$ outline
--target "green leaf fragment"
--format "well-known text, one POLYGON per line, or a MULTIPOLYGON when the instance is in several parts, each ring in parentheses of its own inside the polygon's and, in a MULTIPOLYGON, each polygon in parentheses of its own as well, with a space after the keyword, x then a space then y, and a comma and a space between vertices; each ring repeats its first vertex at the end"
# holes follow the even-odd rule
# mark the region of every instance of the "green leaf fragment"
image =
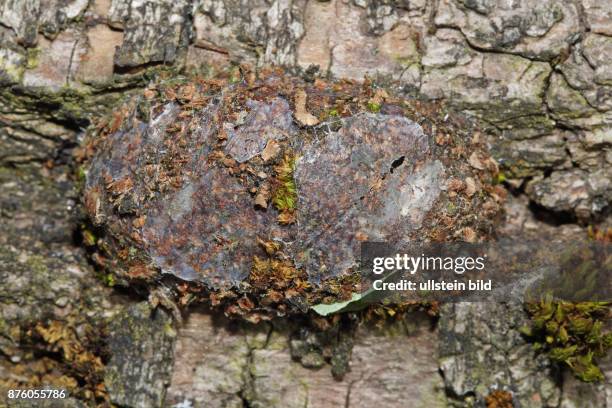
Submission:
POLYGON ((349 305, 353 304, 357 302, 361 299, 363 295, 359 293, 353 293, 350 300, 328 304, 319 304, 312 307, 315 312, 322 316, 326 316, 335 313, 346 311, 349 305))

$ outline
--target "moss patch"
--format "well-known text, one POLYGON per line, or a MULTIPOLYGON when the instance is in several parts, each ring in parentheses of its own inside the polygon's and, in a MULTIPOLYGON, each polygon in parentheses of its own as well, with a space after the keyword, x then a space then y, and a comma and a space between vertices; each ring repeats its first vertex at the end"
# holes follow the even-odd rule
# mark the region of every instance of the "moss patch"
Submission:
POLYGON ((292 224, 295 220, 294 213, 296 209, 297 199, 297 190, 294 178, 294 174, 296 157, 291 154, 286 154, 279 165, 275 166, 277 185, 273 194, 272 201, 279 212, 278 221, 282 224, 292 224))
POLYGON ((578 303, 560 302, 553 302, 552 298, 547 298, 537 303, 526 304, 527 311, 531 317, 531 324, 522 328, 521 332, 533 342, 536 349, 547 352, 552 360, 567 365, 579 379, 586 382, 601 381, 604 377, 596 362, 597 358, 603 357, 612 346, 612 332, 606 331, 605 326, 610 320, 610 303, 602 302, 582 302, 578 303))

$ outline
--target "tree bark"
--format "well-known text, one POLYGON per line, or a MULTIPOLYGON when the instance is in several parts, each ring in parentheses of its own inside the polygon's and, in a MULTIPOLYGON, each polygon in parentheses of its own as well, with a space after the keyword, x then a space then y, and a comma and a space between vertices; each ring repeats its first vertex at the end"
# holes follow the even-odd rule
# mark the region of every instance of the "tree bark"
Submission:
POLYGON ((205 0, 91 0, 0 0, 0 388, 31 388, 50 385, 71 390, 65 406, 92 406, 113 403, 121 406, 292 407, 381 406, 484 406, 486 396, 496 389, 510 390, 518 407, 601 407, 612 405, 610 357, 601 364, 609 382, 598 385, 581 384, 536 354, 516 331, 525 318, 520 305, 461 304, 443 308, 437 324, 415 312, 379 328, 347 328, 335 339, 318 340, 311 325, 280 322, 251 326, 205 310, 191 310, 181 326, 164 312, 151 309, 139 289, 118 290, 88 259, 78 197, 79 172, 73 158, 85 128, 100 116, 112 111, 126 94, 140 92, 154 74, 164 71, 212 73, 241 62, 257 67, 279 65, 306 78, 322 76, 360 80, 367 76, 410 97, 444 100, 453 108, 478 117, 507 182, 520 192, 508 205, 508 229, 537 235, 583 233, 576 221, 598 223, 603 230, 609 226, 612 197, 612 85, 612 5, 611 1, 526 1, 508 10, 500 2, 427 1, 205 0), (330 368, 344 358, 351 369, 339 381, 330 368), (555 227, 541 222, 541 214, 571 224, 555 227), (307 342, 308 352, 295 351, 307 342), (537 218, 527 208, 540 209, 537 218))

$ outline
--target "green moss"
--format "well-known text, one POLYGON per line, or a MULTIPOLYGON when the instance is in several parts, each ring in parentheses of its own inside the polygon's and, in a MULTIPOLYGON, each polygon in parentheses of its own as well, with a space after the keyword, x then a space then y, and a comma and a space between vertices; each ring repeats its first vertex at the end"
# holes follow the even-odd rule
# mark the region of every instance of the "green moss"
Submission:
POLYGON ((76 182, 77 183, 75 183, 78 190, 82 191, 84 189, 86 182, 87 172, 85 166, 81 165, 76 168, 75 174, 76 182))
MULTIPOLYGON (((86 127, 92 118, 104 115, 110 112, 118 105, 120 101, 139 91, 139 87, 143 86, 153 79, 176 76, 176 70, 165 67, 151 67, 138 75, 118 76, 109 81, 92 83, 78 89, 69 86, 65 86, 55 92, 44 87, 23 87, 19 86, 7 87, 0 90, 0 103, 6 106, 9 111, 37 111, 45 118, 60 122, 69 122, 80 127, 86 127)), ((23 72, 23 66, 33 67, 38 63, 38 53, 37 49, 31 49, 24 58, 24 62, 15 73, 9 73, 11 77, 20 78, 23 72)), ((0 56, 0 67, 3 62, 0 56)))
POLYGON ((296 197, 295 196, 295 186, 293 182, 284 183, 280 189, 278 189, 273 199, 274 204, 279 211, 293 211, 295 208, 296 197))
POLYGON ((110 274, 106 274, 104 278, 104 282, 107 286, 112 287, 116 284, 116 282, 113 274, 109 273, 110 274))
POLYGON ((112 273, 100 272, 96 274, 96 278, 104 285, 108 287, 112 287, 116 285, 117 281, 115 277, 112 273))
POLYGON ((398 57, 394 59, 404 68, 409 68, 414 64, 417 62, 417 58, 413 56, 414 57, 398 57))
POLYGON ((97 238, 93 232, 88 229, 84 228, 82 232, 83 240, 86 246, 95 246, 97 242, 97 238))
POLYGON ((25 57, 21 55, 18 56, 16 61, 11 60, 6 54, 0 52, 0 80, 8 81, 12 83, 15 82, 20 82, 23 75, 25 71, 24 62, 25 57))
POLYGON ((37 67, 39 63, 40 48, 31 48, 27 50, 26 68, 29 69, 33 69, 37 67))
POLYGON ((381 108, 381 104, 374 102, 368 102, 367 105, 368 110, 371 112, 376 113, 380 112, 381 108))
POLYGON ((276 177, 279 183, 278 187, 275 189, 272 201, 276 208, 281 212, 292 212, 295 210, 297 201, 297 190, 294 178, 295 162, 295 156, 290 155, 286 155, 278 166, 275 167, 276 177))
POLYGON ((34 110, 45 113, 51 118, 61 121, 71 120, 83 125, 87 124, 88 108, 86 101, 91 96, 85 92, 78 92, 73 89, 66 87, 54 93, 32 88, 24 89, 11 89, 3 90, 0 94, 0 100, 15 110, 21 109, 34 110))
POLYGON ((36 255, 31 255, 33 256, 29 256, 26 262, 27 264, 36 275, 46 274, 47 272, 47 266, 45 265, 45 261, 43 257, 36 255))
POLYGON ((610 304, 605 302, 582 302, 578 303, 560 302, 553 302, 552 297, 548 297, 541 301, 528 304, 526 308, 531 318, 531 324, 520 329, 522 333, 534 343, 534 348, 547 352, 552 360, 567 365, 580 380, 587 382, 600 381, 604 379, 603 375, 596 362, 597 358, 604 357, 612 346, 612 332, 603 331, 604 323, 610 319, 610 304))
POLYGON ((235 67, 230 71, 229 83, 234 84, 239 82, 242 80, 242 76, 239 67, 235 67))

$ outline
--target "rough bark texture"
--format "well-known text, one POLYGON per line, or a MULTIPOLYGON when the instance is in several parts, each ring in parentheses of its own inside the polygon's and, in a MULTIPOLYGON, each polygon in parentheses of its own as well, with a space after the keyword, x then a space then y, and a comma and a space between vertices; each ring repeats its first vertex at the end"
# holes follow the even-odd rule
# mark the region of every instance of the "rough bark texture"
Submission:
POLYGON ((438 335, 427 316, 417 314, 391 325, 380 327, 362 327, 354 335, 351 357, 351 370, 341 382, 334 379, 329 367, 306 368, 293 360, 287 336, 295 327, 266 326, 256 329, 241 326, 229 327, 217 321, 208 313, 196 312, 191 314, 177 343, 175 367, 172 384, 168 390, 168 402, 175 404, 184 401, 191 401, 197 406, 241 407, 245 405, 256 407, 304 407, 335 407, 339 406, 364 407, 380 404, 390 407, 403 407, 409 400, 414 407, 446 407, 442 379, 438 373, 436 354, 432 347, 438 335))
MULTIPOLYGON (((607 212, 611 198, 610 149, 612 47, 610 1, 524 1, 513 3, 451 0, 390 2, 384 1, 268 1, 246 2, 223 0, 177 1, 94 1, 46 2, 31 0, 22 2, 4 1, 0 6, 0 76, 2 83, 31 92, 36 88, 54 99, 68 117, 87 111, 79 102, 104 90, 104 100, 142 69, 160 64, 199 69, 204 65, 234 61, 257 65, 276 64, 299 70, 316 65, 322 75, 358 79, 367 75, 394 82, 407 92, 426 98, 444 98, 457 108, 477 115, 491 128, 493 151, 511 179, 529 180, 525 188, 532 201, 550 210, 566 212, 584 219, 607 212), (70 98, 56 98, 58 93, 70 98)), ((3 93, 3 122, 10 126, 1 137, 12 150, 1 158, 3 162, 20 160, 41 141, 31 134, 38 132, 59 139, 69 137, 65 130, 43 122, 34 124, 10 94, 3 93)))
POLYGON ((112 403, 121 406, 161 406, 164 402, 164 390, 168 386, 173 363, 173 348, 176 335, 171 317, 161 309, 153 311, 148 303, 144 302, 129 307, 115 318, 110 328, 110 338, 108 346, 112 352, 112 356, 106 367, 104 381, 112 403))
MULTIPOLYGON (((123 95, 144 85, 153 71, 183 69, 207 71, 234 61, 255 65, 278 64, 311 76, 317 73, 360 80, 366 74, 407 94, 430 99, 445 99, 454 108, 477 116, 488 129, 492 150, 511 185, 522 186, 525 194, 509 203, 510 232, 573 234, 578 227, 548 227, 526 210, 529 203, 573 221, 595 219, 608 224, 612 195, 612 4, 611 0, 541 1, 411 1, 173 0, 0 0, 0 352, 0 388, 29 388, 45 384, 70 389, 74 396, 60 406, 91 406, 111 402, 125 406, 165 405, 220 407, 234 406, 287 407, 383 406, 483 406, 485 397, 496 388, 511 391, 518 406, 599 407, 612 406, 612 365, 609 359, 601 365, 609 381, 599 385, 581 384, 566 373, 557 373, 545 358, 535 357, 527 344, 513 330, 525 318, 519 306, 459 305, 442 310, 439 325, 433 330, 415 314, 379 330, 356 329, 348 373, 339 381, 329 371, 349 360, 348 343, 336 347, 332 357, 291 352, 291 331, 284 326, 240 326, 207 312, 193 312, 175 335, 168 318, 149 311, 106 286, 74 239, 81 219, 75 214, 77 180, 71 167, 71 150, 78 145, 82 131, 96 115, 108 112, 123 95), (94 353, 90 360, 75 365, 70 349, 93 348, 91 331, 102 333, 110 325, 108 344, 127 346, 94 353), (106 374, 106 391, 80 387, 77 381, 102 382, 106 374), (100 374, 95 356, 109 368, 100 374), (125 325, 112 322, 128 313, 125 325), (48 330, 61 327, 59 339, 48 330), (465 316, 471 316, 470 327, 464 327, 465 316)), ((29 402, 10 402, 11 406, 31 406, 29 402)))

